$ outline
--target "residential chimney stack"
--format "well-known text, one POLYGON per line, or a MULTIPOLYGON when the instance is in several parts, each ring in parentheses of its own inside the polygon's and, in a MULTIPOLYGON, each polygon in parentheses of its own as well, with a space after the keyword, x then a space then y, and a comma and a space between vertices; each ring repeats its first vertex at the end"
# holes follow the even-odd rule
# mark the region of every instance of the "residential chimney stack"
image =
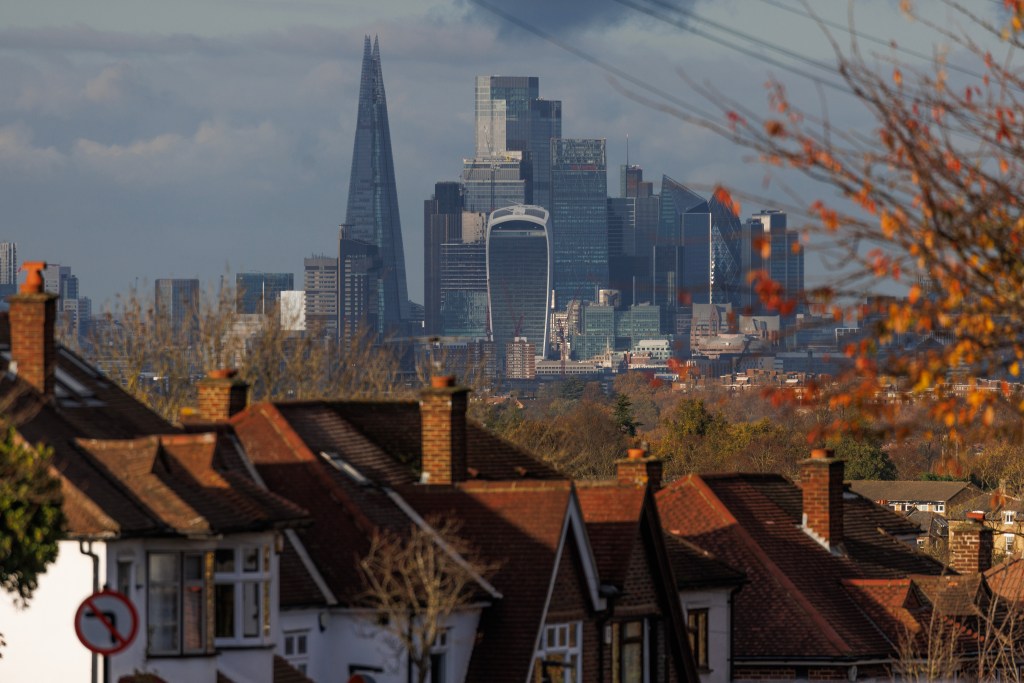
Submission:
POLYGON ((434 484, 448 484, 464 481, 467 477, 467 425, 466 416, 469 389, 455 386, 454 375, 432 376, 430 387, 423 390, 420 397, 421 443, 422 456, 421 473, 423 483, 434 484))
POLYGON ((629 448, 625 459, 617 460, 615 464, 618 483, 625 486, 649 486, 655 491, 661 488, 663 468, 663 464, 660 459, 648 456, 647 451, 643 448, 629 448))
POLYGON ((844 540, 843 515, 843 490, 844 464, 841 459, 835 458, 832 450, 824 449, 814 449, 810 458, 801 461, 801 486, 803 494, 803 505, 802 524, 805 531, 829 550, 838 550, 844 540))
POLYGON ((18 293, 9 297, 10 345, 11 361, 18 375, 49 399, 54 393, 56 346, 54 335, 57 295, 45 292, 42 272, 46 267, 46 262, 26 262, 21 266, 28 274, 18 293))
POLYGON ((962 574, 969 574, 987 571, 992 565, 994 542, 993 530, 984 525, 984 512, 968 512, 966 520, 960 523, 950 525, 950 534, 949 547, 950 565, 953 569, 962 574))
POLYGON ((197 383, 199 419, 205 422, 225 422, 237 413, 245 409, 247 405, 249 385, 237 376, 237 369, 219 369, 208 372, 206 377, 197 383))

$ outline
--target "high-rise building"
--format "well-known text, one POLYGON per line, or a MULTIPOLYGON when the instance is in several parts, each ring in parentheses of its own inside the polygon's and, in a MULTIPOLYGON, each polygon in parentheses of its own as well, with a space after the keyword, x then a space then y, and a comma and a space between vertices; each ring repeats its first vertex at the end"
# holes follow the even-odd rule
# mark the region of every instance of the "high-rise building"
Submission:
MULTIPOLYGON (((739 304, 742 274, 740 247, 742 230, 739 218, 731 209, 714 198, 706 200, 671 178, 664 175, 661 194, 661 217, 657 239, 659 244, 680 245, 684 247, 680 267, 675 276, 678 293, 676 299, 688 303, 739 304)), ((657 271, 655 277, 656 289, 659 284, 657 271)))
POLYGON ((378 40, 374 39, 372 47, 367 35, 364 45, 357 120, 345 224, 351 227, 351 238, 378 246, 381 262, 381 298, 383 303, 380 324, 382 331, 400 330, 403 322, 409 319, 409 307, 403 246, 386 100, 382 74, 378 40))
MULTIPOLYGON (((758 270, 764 270, 772 280, 782 286, 785 298, 798 302, 804 290, 804 255, 799 243, 799 235, 796 231, 787 229, 787 214, 778 210, 762 210, 750 218, 743 228, 742 252, 744 268, 744 282, 748 281, 745 274, 758 270)), ((744 286, 741 304, 744 310, 759 312, 778 312, 764 309, 751 283, 744 286)), ((791 313, 798 312, 795 308, 791 313)))
POLYGON ((58 295, 61 299, 78 299, 78 281, 76 276, 72 275, 70 267, 57 264, 49 264, 43 269, 44 289, 45 292, 58 295))
POLYGON ((489 213, 498 208, 527 202, 527 182, 523 177, 521 152, 505 152, 499 155, 469 159, 464 159, 463 166, 462 181, 464 189, 464 210, 472 212, 489 213))
POLYGON ((597 288, 606 286, 608 278, 608 226, 607 203, 606 143, 604 139, 562 139, 553 140, 551 148, 551 169, 552 193, 550 222, 553 239, 553 255, 555 302, 558 309, 564 309, 571 300, 595 301, 597 288))
POLYGON ((158 319, 169 322, 174 332, 189 337, 196 333, 198 329, 200 307, 200 288, 198 279, 156 279, 155 284, 155 313, 158 319))
POLYGON ((482 162, 489 159, 506 159, 505 175, 511 175, 511 159, 518 161, 518 179, 523 181, 523 196, 516 201, 497 201, 489 206, 478 204, 475 199, 467 202, 467 210, 488 212, 515 203, 532 203, 549 209, 550 193, 550 140, 561 137, 561 102, 539 99, 539 79, 535 77, 505 76, 477 76, 476 81, 475 96, 475 158, 482 162))
POLYGON ((441 244, 462 241, 462 223, 463 201, 462 186, 457 182, 437 182, 432 198, 424 202, 424 331, 427 336, 441 334, 441 244))
POLYGON ((18 280, 19 264, 17 256, 17 247, 15 242, 0 242, 0 296, 5 296, 15 293, 18 280))
POLYGON ((535 347, 535 353, 541 357, 546 356, 546 344, 549 333, 548 302, 552 284, 551 244, 548 231, 549 213, 541 207, 531 206, 516 206, 496 210, 489 218, 487 230, 487 286, 492 338, 498 353, 504 355, 507 343, 524 338, 535 347))
POLYGON ((281 291, 294 290, 294 273, 249 272, 236 274, 236 312, 240 314, 265 314, 273 312, 278 305, 281 291))
POLYGON ((338 329, 341 342, 347 345, 367 331, 380 334, 380 293, 378 287, 381 280, 382 266, 378 248, 372 244, 349 237, 349 226, 341 226, 339 231, 338 284, 338 329))
POLYGON ((318 336, 338 337, 338 259, 322 255, 304 258, 305 323, 307 331, 318 336))
POLYGON ((486 243, 482 236, 476 238, 464 231, 464 241, 447 242, 441 246, 441 334, 445 336, 480 338, 486 336, 488 327, 488 315, 486 261, 486 243))

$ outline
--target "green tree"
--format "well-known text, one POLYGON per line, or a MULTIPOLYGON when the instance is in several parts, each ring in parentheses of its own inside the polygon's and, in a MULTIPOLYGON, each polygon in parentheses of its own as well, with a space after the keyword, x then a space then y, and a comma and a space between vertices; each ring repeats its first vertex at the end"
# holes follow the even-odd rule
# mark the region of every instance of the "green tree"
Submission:
POLYGON ((624 394, 619 394, 613 409, 613 414, 616 424, 621 431, 628 436, 632 437, 636 436, 637 428, 643 424, 636 421, 633 409, 632 402, 628 396, 624 394))
POLYGON ((49 470, 53 451, 41 446, 33 447, 24 443, 12 428, 8 428, 0 444, 0 585, 23 604, 29 600, 38 585, 39 577, 57 557, 58 543, 64 532, 64 521, 59 480, 49 470))
POLYGON ((864 479, 887 480, 894 480, 896 476, 896 468, 880 445, 869 440, 858 440, 846 434, 826 440, 826 448, 832 449, 837 457, 845 460, 845 475, 847 479, 856 480, 864 479))

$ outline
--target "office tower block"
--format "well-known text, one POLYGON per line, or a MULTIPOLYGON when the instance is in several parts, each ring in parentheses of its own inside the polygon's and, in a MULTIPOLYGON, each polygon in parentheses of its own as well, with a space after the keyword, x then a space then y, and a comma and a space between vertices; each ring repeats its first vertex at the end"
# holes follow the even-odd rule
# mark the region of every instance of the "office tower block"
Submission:
POLYGON ((281 291, 294 290, 294 275, 289 273, 250 272, 236 274, 236 312, 240 314, 265 314, 273 312, 278 306, 281 291))
POLYGON ((446 243, 441 246, 441 334, 445 336, 456 336, 478 338, 487 336, 488 317, 486 262, 486 241, 481 236, 471 241, 459 241, 446 243))
POLYGON ((382 308, 380 326, 385 331, 399 330, 409 317, 409 307, 403 246, 386 100, 381 68, 379 45, 376 38, 371 46, 368 35, 365 40, 359 96, 357 120, 345 224, 351 227, 351 238, 378 246, 382 266, 381 283, 382 308))
POLYGON ((155 284, 155 313, 158 320, 169 323, 174 333, 190 338, 198 332, 200 305, 200 288, 198 279, 156 279, 155 284))
POLYGON ((0 295, 7 295, 15 293, 18 280, 19 266, 16 243, 12 242, 0 242, 0 295))
POLYGON ((381 331, 379 316, 380 290, 382 264, 378 248, 373 244, 350 237, 349 226, 341 226, 339 233, 338 280, 338 325, 339 337, 343 345, 347 345, 368 331, 378 335, 381 331))
MULTIPOLYGON (((804 287, 804 256, 799 244, 799 233, 787 229, 787 214, 778 210, 763 210, 756 214, 745 224, 742 243, 745 273, 763 269, 771 279, 782 286, 785 298, 797 301, 801 298, 804 287)), ((743 304, 753 311, 770 313, 779 312, 765 310, 751 284, 745 287, 743 304)), ((799 312, 794 308, 790 315, 799 312)))
POLYGON ((553 140, 551 148, 551 171, 552 193, 550 221, 553 240, 553 257, 555 302, 558 309, 564 309, 571 300, 595 301, 597 289, 606 285, 608 278, 608 226, 605 139, 562 139, 553 140))
POLYGON ((498 208, 527 202, 527 182, 523 177, 521 152, 504 152, 500 156, 480 157, 464 160, 463 165, 462 181, 464 189, 464 210, 472 212, 489 213, 498 208))
POLYGON ((304 259, 305 321, 307 331, 314 335, 336 338, 338 334, 338 259, 324 255, 317 255, 304 259))
POLYGON ((48 264, 43 271, 44 287, 45 292, 57 295, 63 299, 78 299, 78 281, 76 276, 72 275, 70 267, 57 264, 48 264))
POLYGON ((488 212, 515 203, 534 203, 548 208, 550 197, 550 140, 561 137, 561 102, 539 99, 539 79, 535 77, 497 76, 477 76, 475 92, 475 159, 482 160, 514 157, 519 160, 518 178, 523 181, 523 196, 515 202, 498 200, 489 206, 473 201, 467 201, 467 210, 488 212))
MULTIPOLYGON (((682 262, 675 275, 678 293, 676 298, 688 303, 739 303, 742 277, 740 248, 742 228, 738 217, 732 210, 714 198, 706 200, 666 175, 662 182, 661 201, 661 218, 656 240, 658 244, 683 246, 682 262)), ((656 288, 660 285, 656 266, 656 288)))
POLYGON ((439 182, 435 184, 434 196, 424 202, 424 335, 437 335, 441 333, 441 244, 462 240, 462 227, 463 197, 461 184, 455 182, 439 182))
POLYGON ((492 213, 488 222, 486 247, 488 305, 492 338, 499 354, 504 357, 506 345, 517 339, 525 338, 533 345, 538 356, 546 357, 546 344, 549 333, 549 295, 552 283, 551 246, 548 229, 549 213, 540 206, 517 206, 500 209, 492 213))

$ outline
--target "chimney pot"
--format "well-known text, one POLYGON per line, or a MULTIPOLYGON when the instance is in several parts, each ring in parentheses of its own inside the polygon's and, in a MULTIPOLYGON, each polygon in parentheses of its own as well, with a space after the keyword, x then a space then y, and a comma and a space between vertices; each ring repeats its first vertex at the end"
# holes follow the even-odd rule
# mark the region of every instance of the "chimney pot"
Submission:
POLYGON ((19 293, 24 294, 36 294, 43 293, 44 289, 44 281, 42 273, 47 267, 47 263, 44 261, 23 262, 21 269, 27 272, 26 280, 19 289, 19 293))
POLYGON ((834 452, 832 449, 819 448, 811 450, 811 459, 830 459, 834 457, 834 452))
POLYGON ((657 458, 647 456, 647 451, 642 448, 629 448, 627 452, 627 457, 616 461, 616 478, 619 484, 625 486, 648 486, 654 490, 661 489, 663 470, 663 462, 657 458))
POLYGON ((435 375, 431 377, 431 387, 437 389, 455 387, 455 377, 452 375, 435 375))

